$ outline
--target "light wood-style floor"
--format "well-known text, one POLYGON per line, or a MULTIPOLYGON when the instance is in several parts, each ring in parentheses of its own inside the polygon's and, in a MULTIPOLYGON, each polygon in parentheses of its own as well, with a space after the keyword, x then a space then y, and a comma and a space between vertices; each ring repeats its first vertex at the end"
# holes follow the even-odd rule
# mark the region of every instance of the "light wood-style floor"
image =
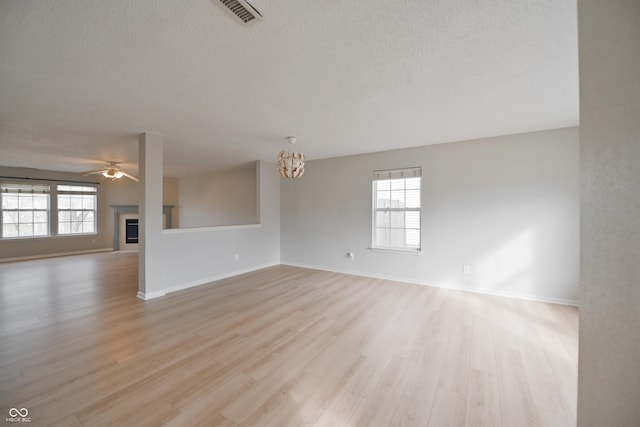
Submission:
POLYGON ((137 254, 106 254, 0 264, 0 416, 6 418, 9 408, 28 408, 32 426, 301 426, 305 425, 328 426, 575 426, 577 387, 577 308, 531 302, 283 266, 266 269, 144 302, 136 299, 137 254))

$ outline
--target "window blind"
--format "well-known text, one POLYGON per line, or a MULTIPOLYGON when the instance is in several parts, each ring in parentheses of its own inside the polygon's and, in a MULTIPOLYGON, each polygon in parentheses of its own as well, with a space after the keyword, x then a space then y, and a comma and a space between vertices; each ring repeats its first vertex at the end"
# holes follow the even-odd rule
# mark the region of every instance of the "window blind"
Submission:
POLYGON ((421 167, 413 167, 409 168, 397 169, 381 170, 377 170, 373 172, 373 176, 374 180, 382 180, 395 179, 410 178, 421 177, 421 167))

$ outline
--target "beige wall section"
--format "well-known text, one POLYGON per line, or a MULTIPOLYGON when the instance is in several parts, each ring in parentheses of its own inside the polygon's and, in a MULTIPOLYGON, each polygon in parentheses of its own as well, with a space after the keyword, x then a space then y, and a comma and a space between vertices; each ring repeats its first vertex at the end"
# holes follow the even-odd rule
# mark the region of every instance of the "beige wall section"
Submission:
POLYGON ((640 102, 640 0, 578 0, 580 58, 581 160, 581 268, 578 426, 593 426, 640 427, 640 102))
POLYGON ((247 166, 231 170, 207 174, 180 177, 178 181, 179 211, 179 223, 181 228, 250 224, 255 224, 257 220, 256 191, 256 166, 254 162, 247 166))
POLYGON ((556 130, 429 146, 307 162, 305 176, 293 182, 283 180, 281 188, 282 262, 448 287, 576 304, 578 296, 579 244, 579 211, 578 128, 556 130), (422 255, 370 251, 372 219, 372 174, 374 170, 422 166, 422 255), (355 260, 349 260, 346 255, 349 250, 355 253, 355 260), (464 274, 463 265, 470 265, 470 274, 464 274))
POLYGON ((0 259, 5 259, 40 256, 44 256, 61 253, 89 251, 96 250, 105 250, 113 248, 113 212, 110 206, 116 204, 137 204, 138 196, 138 184, 127 179, 122 179, 112 182, 100 176, 92 176, 86 177, 81 174, 22 168, 0 167, 0 175, 44 179, 53 179, 89 182, 98 182, 98 233, 94 235, 39 238, 31 239, 0 240, 0 259))

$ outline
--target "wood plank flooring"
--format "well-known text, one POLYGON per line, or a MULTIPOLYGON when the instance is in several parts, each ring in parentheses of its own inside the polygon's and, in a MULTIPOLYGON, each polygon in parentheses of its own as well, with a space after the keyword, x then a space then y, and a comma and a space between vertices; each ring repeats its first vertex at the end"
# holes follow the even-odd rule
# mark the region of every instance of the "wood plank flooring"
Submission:
POLYGON ((110 253, 0 264, 0 413, 6 418, 11 407, 28 409, 32 426, 500 426, 576 426, 578 314, 574 307, 545 304, 284 266, 270 268, 194 288, 146 302, 137 299, 137 254, 110 253))

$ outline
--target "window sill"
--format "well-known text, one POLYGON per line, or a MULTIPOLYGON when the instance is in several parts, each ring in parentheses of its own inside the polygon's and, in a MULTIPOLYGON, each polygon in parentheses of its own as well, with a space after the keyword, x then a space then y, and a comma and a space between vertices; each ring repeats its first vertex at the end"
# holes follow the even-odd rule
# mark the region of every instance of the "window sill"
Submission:
POLYGON ((368 249, 373 252, 392 253, 400 254, 417 255, 422 255, 422 252, 423 253, 421 249, 414 250, 410 249, 401 249, 387 248, 369 247, 368 249))
POLYGON ((36 236, 8 237, 0 238, 0 242, 19 241, 23 242, 26 241, 49 240, 58 239, 76 238, 89 237, 95 238, 99 233, 83 233, 81 234, 72 234, 56 235, 36 236))

